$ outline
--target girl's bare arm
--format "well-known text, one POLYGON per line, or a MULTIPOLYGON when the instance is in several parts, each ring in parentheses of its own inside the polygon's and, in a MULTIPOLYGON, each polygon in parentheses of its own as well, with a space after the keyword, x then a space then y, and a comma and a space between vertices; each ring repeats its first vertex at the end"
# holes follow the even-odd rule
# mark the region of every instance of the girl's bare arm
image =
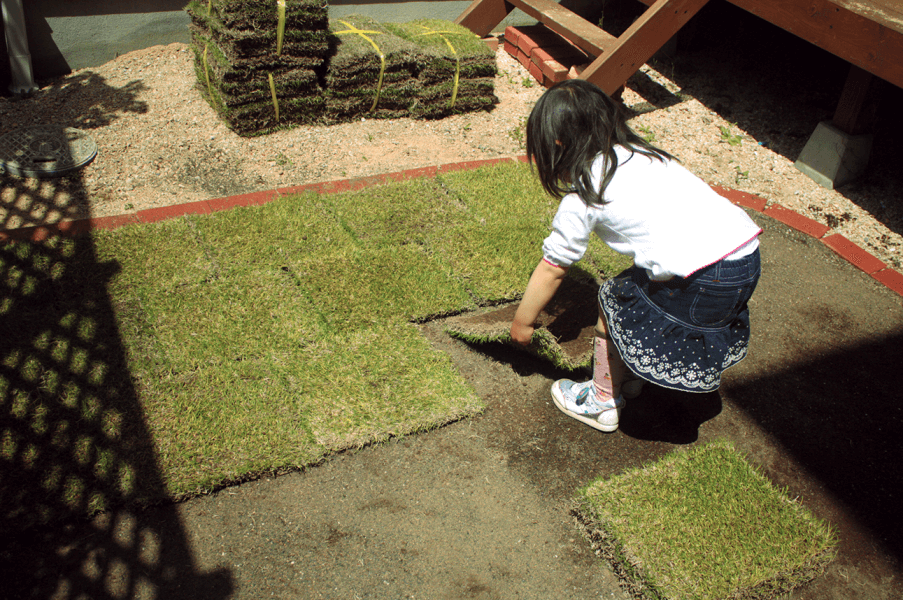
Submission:
POLYGON ((515 342, 525 345, 529 344, 534 330, 534 324, 542 310, 548 303, 552 299, 567 271, 565 268, 559 267, 542 260, 535 269, 528 283, 526 291, 513 320, 510 331, 511 337, 515 342))

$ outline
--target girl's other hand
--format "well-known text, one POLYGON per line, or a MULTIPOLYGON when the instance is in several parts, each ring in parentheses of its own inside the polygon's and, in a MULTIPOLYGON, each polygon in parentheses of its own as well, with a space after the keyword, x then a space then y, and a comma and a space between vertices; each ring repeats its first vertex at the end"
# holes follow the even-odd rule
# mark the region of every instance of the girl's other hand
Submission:
POLYGON ((517 343, 524 346, 528 345, 531 341, 534 330, 533 324, 525 325, 515 321, 511 325, 510 333, 512 340, 517 343))

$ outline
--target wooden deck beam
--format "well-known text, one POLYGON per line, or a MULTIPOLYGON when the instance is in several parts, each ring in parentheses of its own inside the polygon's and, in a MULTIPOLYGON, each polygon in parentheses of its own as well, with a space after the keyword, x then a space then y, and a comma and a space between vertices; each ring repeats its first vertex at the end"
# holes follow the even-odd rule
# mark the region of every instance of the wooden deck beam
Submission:
POLYGON ((844 5, 853 5, 843 0, 835 2, 827 0, 727 0, 731 3, 833 54, 870 73, 903 89, 903 21, 885 10, 880 12, 881 3, 858 2, 862 7, 876 9, 871 11, 852 11, 844 5))
POLYGON ((615 96, 619 88, 675 34, 706 4, 708 0, 657 0, 618 38, 616 44, 607 52, 597 57, 582 73, 580 77, 597 85, 609 95, 615 96))

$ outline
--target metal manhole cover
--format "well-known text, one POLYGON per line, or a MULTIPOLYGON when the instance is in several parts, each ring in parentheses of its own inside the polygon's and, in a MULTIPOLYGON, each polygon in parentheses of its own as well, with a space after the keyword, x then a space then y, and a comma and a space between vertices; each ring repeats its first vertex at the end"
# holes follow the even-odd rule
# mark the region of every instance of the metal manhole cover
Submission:
POLYGON ((0 174, 5 173, 20 177, 47 178, 58 177, 83 167, 91 162, 97 154, 96 143, 84 132, 78 129, 52 126, 37 126, 15 130, 0 137, 0 174))

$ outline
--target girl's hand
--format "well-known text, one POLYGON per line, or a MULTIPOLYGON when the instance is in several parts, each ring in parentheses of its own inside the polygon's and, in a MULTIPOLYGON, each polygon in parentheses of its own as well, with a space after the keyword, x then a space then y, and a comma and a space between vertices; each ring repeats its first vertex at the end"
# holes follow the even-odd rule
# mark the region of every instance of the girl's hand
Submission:
POLYGON ((510 331, 511 338, 515 342, 525 346, 530 343, 534 330, 534 325, 540 313, 554 295, 566 273, 566 269, 552 264, 544 260, 540 260, 529 281, 523 298, 514 316, 510 331))
POLYGON ((510 333, 512 340, 517 343, 524 346, 528 345, 531 341, 534 330, 533 325, 524 325, 515 320, 511 326, 510 333))

